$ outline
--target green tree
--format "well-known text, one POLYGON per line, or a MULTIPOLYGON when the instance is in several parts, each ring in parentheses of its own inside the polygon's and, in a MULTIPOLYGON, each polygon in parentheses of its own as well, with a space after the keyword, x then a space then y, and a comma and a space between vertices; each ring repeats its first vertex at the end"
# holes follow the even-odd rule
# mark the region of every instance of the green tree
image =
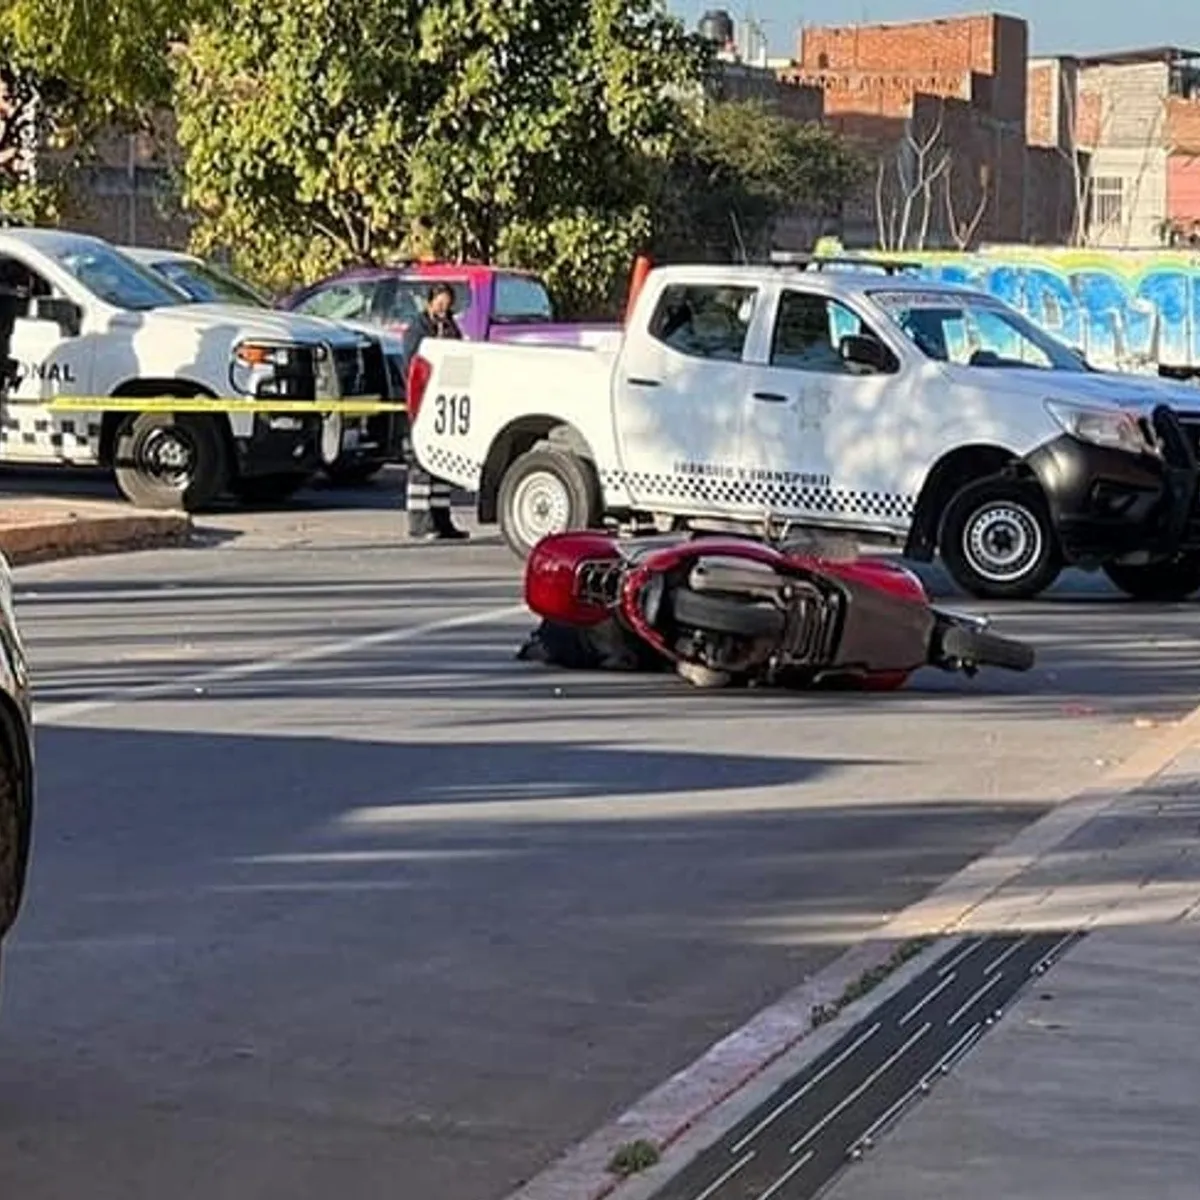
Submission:
POLYGON ((816 122, 800 122, 785 116, 763 100, 713 102, 707 107, 672 163, 661 195, 655 234, 656 254, 665 259, 702 256, 724 262, 763 253, 768 247, 777 224, 781 217, 797 212, 818 219, 836 212, 865 176, 866 165, 858 150, 834 131, 816 122))
POLYGON ((177 58, 176 111, 182 152, 185 202, 199 218, 197 248, 230 247, 238 267, 276 288, 350 262, 376 260, 398 252, 408 233, 409 148, 418 135, 422 109, 430 101, 411 43, 422 0, 231 0, 204 22, 195 24, 177 58))
POLYGON ((685 126, 679 107, 703 77, 708 51, 654 0, 310 0, 230 0, 192 27, 178 61, 176 101, 188 204, 200 215, 199 246, 226 244, 251 268, 278 285, 284 275, 305 278, 346 261, 370 261, 416 248, 443 257, 512 262, 543 269, 571 311, 597 306, 649 227, 653 185, 685 126))
POLYGON ((90 131, 104 125, 139 123, 169 100, 172 80, 167 48, 186 30, 187 23, 209 11, 213 0, 6 0, 0 12, 0 50, 8 64, 34 72, 41 80, 62 86, 56 101, 61 119, 70 117, 77 129, 90 131))

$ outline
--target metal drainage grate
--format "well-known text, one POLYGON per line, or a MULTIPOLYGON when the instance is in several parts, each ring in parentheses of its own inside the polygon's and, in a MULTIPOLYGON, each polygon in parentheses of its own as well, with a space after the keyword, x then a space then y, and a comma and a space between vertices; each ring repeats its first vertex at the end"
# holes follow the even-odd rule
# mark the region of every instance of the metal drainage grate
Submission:
POLYGON ((974 937, 957 946, 862 1021, 655 1194, 654 1200, 810 1200, 913 1104, 979 1040, 1026 984, 1045 971, 1081 934, 974 937))

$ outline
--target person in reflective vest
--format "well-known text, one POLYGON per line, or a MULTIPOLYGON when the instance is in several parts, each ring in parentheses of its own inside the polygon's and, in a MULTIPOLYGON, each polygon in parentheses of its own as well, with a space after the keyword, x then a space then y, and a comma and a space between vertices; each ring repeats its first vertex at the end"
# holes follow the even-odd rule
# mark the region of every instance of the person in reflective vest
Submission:
MULTIPOLYGON (((451 484, 436 478, 423 469, 413 454, 410 436, 405 457, 407 468, 406 505, 409 538, 428 541, 463 540, 470 535, 454 525, 451 512, 451 484)), ((403 361, 406 372, 425 337, 462 339, 462 334, 453 316, 454 292, 448 284, 438 283, 430 287, 425 308, 409 326, 404 336, 403 361)))

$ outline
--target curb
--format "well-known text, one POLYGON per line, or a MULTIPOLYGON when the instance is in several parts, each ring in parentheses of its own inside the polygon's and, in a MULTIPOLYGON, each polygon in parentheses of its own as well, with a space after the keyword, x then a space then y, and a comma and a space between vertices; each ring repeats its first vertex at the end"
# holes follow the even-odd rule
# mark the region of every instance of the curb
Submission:
POLYGON ((887 922, 876 935, 857 944, 822 971, 758 1013, 695 1060, 505 1198, 509 1200, 601 1200, 619 1193, 622 1200, 644 1200, 682 1168, 686 1162, 774 1089, 786 1057, 786 1078, 814 1059, 853 1021, 946 947, 939 941, 898 968, 870 993, 842 1009, 833 1020, 814 1028, 811 1021, 813 1006, 834 1003, 847 985, 889 963, 900 947, 915 937, 957 937, 964 922, 989 896, 1052 851, 1085 824, 1157 775, 1200 737, 1200 705, 1104 775, 1102 782, 1065 800, 1005 844, 975 860, 887 922), (663 1157, 660 1164, 628 1179, 620 1179, 606 1169, 617 1148, 642 1138, 654 1144, 663 1157), (685 1140, 698 1143, 690 1154, 683 1154, 685 1140))
POLYGON ((13 566, 98 554, 115 553, 185 544, 191 539, 193 529, 191 516, 180 513, 135 513, 130 515, 83 516, 72 514, 62 517, 57 516, 0 529, 0 550, 13 566))

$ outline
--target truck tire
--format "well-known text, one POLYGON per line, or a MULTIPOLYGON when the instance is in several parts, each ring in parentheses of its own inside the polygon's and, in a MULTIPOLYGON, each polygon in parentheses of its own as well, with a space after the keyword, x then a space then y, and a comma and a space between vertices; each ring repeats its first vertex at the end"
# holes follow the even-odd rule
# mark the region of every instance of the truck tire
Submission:
POLYGON ((1168 603, 1186 600, 1200 589, 1200 554, 1192 553, 1181 555, 1173 559, 1139 565, 1113 563, 1103 567, 1104 573, 1117 588, 1136 601, 1168 603))
POLYGON ((498 514, 501 534, 511 550, 523 561, 542 538, 551 534, 595 527, 602 514, 602 500, 599 485, 591 465, 573 453, 542 444, 519 456, 508 466, 498 489, 498 514))
POLYGON ((954 581, 967 593, 982 599, 1031 599, 1055 582, 1063 567, 1061 550, 1046 503, 1037 485, 1023 480, 994 476, 968 483, 952 496, 944 513, 939 548, 943 562, 954 581))
POLYGON ((244 505, 271 505, 285 502, 307 483, 310 477, 308 473, 288 472, 259 476, 244 477, 237 479, 231 487, 234 494, 244 505))
POLYGON ((201 511, 229 488, 230 468, 225 441, 215 419, 201 414, 143 413, 129 416, 119 428, 115 441, 115 475, 120 490, 135 505, 146 509, 201 511))

